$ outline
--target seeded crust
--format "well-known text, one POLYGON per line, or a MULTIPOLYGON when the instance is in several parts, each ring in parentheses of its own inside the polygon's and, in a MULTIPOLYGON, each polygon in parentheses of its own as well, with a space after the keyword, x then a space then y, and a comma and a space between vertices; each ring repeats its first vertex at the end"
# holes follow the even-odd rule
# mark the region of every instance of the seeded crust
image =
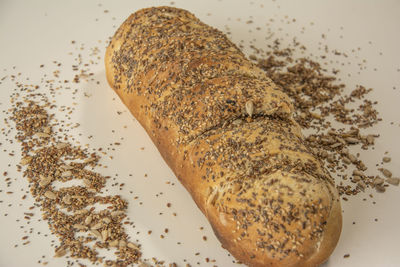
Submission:
POLYGON ((167 163, 192 196, 197 205, 208 219, 222 245, 237 259, 250 266, 317 266, 327 260, 336 245, 340 235, 342 222, 340 204, 334 182, 321 163, 304 144, 300 128, 292 118, 293 108, 288 97, 256 66, 247 60, 241 51, 221 32, 201 22, 194 15, 184 10, 170 7, 145 8, 131 15, 117 30, 106 52, 105 63, 108 82, 131 112, 148 133, 167 163))

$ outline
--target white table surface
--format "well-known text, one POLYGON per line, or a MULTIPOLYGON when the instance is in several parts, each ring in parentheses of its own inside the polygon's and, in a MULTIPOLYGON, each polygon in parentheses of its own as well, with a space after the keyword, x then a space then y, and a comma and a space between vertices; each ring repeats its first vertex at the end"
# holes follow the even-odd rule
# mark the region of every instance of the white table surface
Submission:
MULTIPOLYGON (((273 38, 281 37, 288 42, 295 37, 308 48, 307 53, 318 54, 323 45, 349 53, 348 59, 332 57, 333 61, 326 66, 330 69, 337 66, 341 71, 339 75, 350 91, 357 84, 376 89, 367 97, 380 102, 377 106, 383 121, 367 132, 380 134, 374 149, 362 153, 361 158, 366 162, 372 175, 377 173, 375 163, 380 162, 386 150, 393 159, 386 165, 396 176, 400 176, 400 17, 400 2, 396 0, 388 1, 339 0, 333 1, 238 1, 221 0, 193 1, 175 0, 174 6, 188 9, 205 22, 222 30, 228 26, 234 43, 243 40, 246 47, 252 39, 255 47, 266 48, 268 34, 266 24, 271 18, 270 27, 275 30, 273 38), (295 17, 296 23, 285 23, 295 17), (244 23, 251 19, 255 23, 249 24, 244 23), (327 34, 323 40, 321 34, 327 34)), ((118 182, 127 184, 121 192, 109 187, 110 192, 119 193, 129 201, 129 218, 136 224, 127 231, 142 245, 144 258, 156 257, 167 262, 175 262, 184 267, 185 260, 193 266, 236 266, 214 236, 209 225, 190 197, 161 158, 158 152, 136 120, 134 120, 107 85, 102 58, 89 68, 100 84, 90 81, 71 86, 79 90, 76 99, 72 99, 69 91, 61 90, 56 100, 58 105, 77 103, 76 110, 72 115, 72 122, 82 124, 72 132, 77 140, 97 148, 113 142, 122 142, 121 146, 111 153, 113 159, 106 157, 101 161, 109 167, 101 171, 105 175, 118 176, 118 182), (159 239, 165 228, 170 230, 164 239, 159 239), (207 263, 205 257, 216 261, 207 263), (169 208, 165 207, 168 202, 173 205, 169 208)), ((48 0, 28 1, 1 0, 0 5, 0 78, 7 76, 0 85, 0 116, 2 129, 5 115, 3 111, 10 107, 9 96, 15 87, 10 80, 10 75, 21 73, 18 79, 22 82, 38 84, 45 73, 50 76, 55 67, 54 60, 63 63, 60 76, 72 81, 73 75, 71 66, 79 52, 86 61, 93 47, 97 46, 100 50, 99 56, 103 57, 107 40, 129 14, 141 8, 156 5, 169 5, 171 1, 130 0, 126 1, 52 1, 48 0), (77 49, 83 44, 84 50, 77 49)), ((338 246, 324 267, 367 266, 400 266, 400 188, 391 186, 384 195, 373 192, 373 200, 367 193, 352 197, 346 202, 342 202, 344 219, 343 231, 338 246)), ((29 225, 23 217, 33 203, 32 198, 20 199, 28 190, 28 184, 14 166, 18 161, 19 147, 17 143, 10 144, 2 134, 0 140, 0 171, 12 179, 12 184, 8 189, 3 176, 0 181, 0 266, 40 266, 39 260, 48 262, 48 266, 67 266, 67 258, 53 258, 52 241, 57 239, 50 234, 46 223, 40 220, 40 211, 36 209, 29 225), (29 244, 24 247, 22 238, 32 228, 29 244), (8 157, 9 151, 15 151, 17 157, 8 157), (6 190, 15 192, 11 195, 5 194, 6 190)))

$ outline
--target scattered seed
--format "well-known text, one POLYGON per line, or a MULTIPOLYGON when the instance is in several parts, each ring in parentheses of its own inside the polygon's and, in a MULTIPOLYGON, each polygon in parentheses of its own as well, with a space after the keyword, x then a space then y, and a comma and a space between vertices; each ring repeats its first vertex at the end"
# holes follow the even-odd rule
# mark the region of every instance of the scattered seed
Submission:
POLYGON ((68 144, 66 143, 59 142, 61 143, 57 143, 55 147, 58 149, 62 149, 68 146, 68 144))
POLYGON ((61 165, 60 168, 64 170, 69 170, 73 169, 73 167, 69 165, 61 165))
POLYGON ((112 220, 110 218, 106 217, 101 220, 106 224, 107 224, 111 223, 112 220))
POLYGON ((62 249, 58 249, 55 253, 54 257, 61 257, 65 256, 67 251, 65 249, 61 248, 62 249))
POLYGON ((126 241, 122 240, 121 241, 120 239, 119 244, 120 249, 122 247, 126 247, 127 245, 126 241))
POLYGON ((138 250, 140 248, 138 246, 131 242, 130 241, 127 245, 129 248, 136 249, 138 250))
POLYGON ((335 143, 331 145, 331 148, 336 148, 342 146, 342 143, 338 142, 339 143, 335 143))
POLYGON ((368 143, 368 144, 373 145, 374 143, 374 139, 375 139, 373 135, 368 135, 366 138, 366 139, 368 143))
MULTIPOLYGON (((39 207, 43 211, 42 218, 47 221, 50 229, 62 245, 55 250, 55 257, 65 256, 70 249, 71 257, 79 259, 83 258, 88 259, 95 265, 103 262, 110 266, 119 266, 122 258, 124 266, 131 265, 137 262, 140 256, 140 251, 119 249, 119 239, 128 238, 124 229, 122 220, 125 216, 126 202, 117 195, 111 195, 99 196, 98 194, 104 185, 107 178, 87 167, 96 167, 98 157, 96 153, 91 153, 79 145, 75 146, 70 142, 68 130, 63 127, 73 125, 63 120, 53 119, 53 114, 49 115, 48 111, 55 110, 68 111, 68 118, 74 108, 63 106, 58 108, 57 103, 53 98, 54 90, 46 90, 46 95, 34 91, 31 85, 24 85, 18 82, 18 87, 23 86, 28 90, 21 90, 12 96, 10 115, 10 119, 14 121, 17 129, 16 138, 21 145, 21 159, 17 167, 19 171, 23 171, 23 177, 27 178, 35 204, 32 208, 39 207), (65 186, 56 191, 51 188, 45 189, 54 180, 59 179, 63 182, 71 179, 82 180, 85 186, 65 186), (98 254, 97 248, 108 247, 107 240, 114 239, 110 245, 118 246, 114 260, 107 260, 98 254), (87 243, 94 238, 79 236, 81 231, 87 231, 101 242, 87 243), (100 229, 90 229, 91 224, 101 223, 105 225, 100 229), (113 219, 103 216, 109 214, 110 210, 118 210, 113 219), (107 208, 94 209, 92 205, 105 204, 107 208), (71 162, 68 166, 64 162, 71 162), (25 166, 24 171, 21 166, 25 166)), ((23 218, 30 220, 34 213, 25 213, 23 218)), ((12 194, 12 191, 3 191, 7 194, 12 194)), ((29 239, 22 244, 29 245, 29 239)), ((74 124, 71 129, 75 128, 79 124, 74 124)), ((14 152, 10 152, 9 156, 14 156, 14 152)), ((50 83, 57 83, 56 79, 50 83)), ((40 87, 35 85, 35 89, 40 87)), ((22 199, 26 198, 25 194, 22 199)))
POLYGON ((66 194, 68 195, 65 195, 62 199, 63 202, 68 205, 71 204, 71 199, 72 199, 70 195, 66 194))
POLYGON ((85 224, 88 225, 92 222, 93 217, 90 215, 86 217, 85 220, 85 224))
POLYGON ((39 186, 44 187, 48 185, 51 182, 51 178, 50 177, 46 177, 40 174, 39 177, 40 177, 39 186))
POLYGON ((30 163, 32 159, 32 158, 31 156, 27 156, 23 158, 22 158, 20 162, 21 165, 24 166, 30 163))
POLYGON ((382 185, 376 185, 375 188, 377 192, 382 193, 386 191, 386 188, 382 185))
POLYGON ((44 194, 45 197, 52 200, 55 200, 57 197, 55 193, 51 191, 46 191, 44 194))
POLYGON ((348 156, 349 160, 353 163, 356 163, 358 161, 357 156, 356 158, 353 154, 349 154, 348 156))
POLYGON ((345 164, 350 164, 353 162, 347 157, 343 157, 342 160, 345 164))
POLYGON ((87 187, 91 187, 92 186, 92 182, 88 179, 83 179, 83 184, 87 187))
POLYGON ((358 170, 354 170, 353 173, 353 175, 356 175, 360 177, 364 177, 365 176, 364 173, 358 170))
POLYGON ((103 231, 102 229, 101 236, 104 243, 108 238, 108 229, 104 229, 103 231))
POLYGON ((102 239, 102 237, 101 233, 97 230, 91 229, 90 231, 93 235, 99 239, 102 239))
POLYGON ((119 241, 120 240, 112 240, 114 241, 110 241, 109 244, 110 247, 118 247, 119 241))
POLYGON ((114 217, 115 217, 125 214, 125 212, 123 211, 118 210, 116 211, 111 212, 111 216, 114 217))
POLYGON ((389 170, 384 168, 380 168, 379 171, 387 178, 393 177, 392 176, 391 170, 390 172, 389 170))
POLYGON ((90 163, 95 161, 97 159, 93 158, 89 158, 85 160, 84 159, 84 163, 90 163))
POLYGON ((74 226, 73 227, 79 230, 85 230, 88 228, 84 225, 78 224, 74 224, 74 226))
POLYGON ((395 186, 398 186, 400 182, 400 178, 396 178, 390 177, 391 178, 387 178, 386 181, 388 183, 395 186))
POLYGON ((357 187, 361 189, 363 192, 367 186, 363 181, 360 181, 357 183, 357 187))
POLYGON ((64 171, 61 175, 61 177, 66 178, 72 176, 72 173, 69 169, 68 171, 64 171))
POLYGON ((100 221, 100 223, 98 223, 91 227, 92 230, 97 230, 103 227, 103 225, 100 221))
POLYGON ((36 136, 40 138, 48 138, 51 136, 49 134, 41 132, 39 132, 35 133, 36 136))
POLYGON ((139 261, 138 263, 138 267, 148 267, 149 265, 142 261, 139 261))
POLYGON ((384 179, 380 178, 381 177, 377 177, 373 180, 373 184, 376 186, 377 185, 382 185, 384 183, 384 179))
POLYGON ((346 136, 345 141, 350 144, 355 144, 359 143, 359 140, 355 138, 351 137, 347 137, 346 136))

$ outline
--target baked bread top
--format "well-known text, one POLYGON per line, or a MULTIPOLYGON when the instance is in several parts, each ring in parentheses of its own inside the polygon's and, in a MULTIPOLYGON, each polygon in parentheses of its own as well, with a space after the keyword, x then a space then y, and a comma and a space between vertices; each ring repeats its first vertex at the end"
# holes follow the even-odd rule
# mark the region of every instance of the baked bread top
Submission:
POLYGON ((305 145, 299 126, 292 118, 293 108, 289 98, 256 66, 246 59, 242 52, 221 32, 203 23, 192 14, 184 10, 170 7, 145 8, 131 15, 119 28, 107 49, 105 61, 108 81, 132 113, 148 133, 168 164, 192 196, 198 206, 207 217, 220 241, 235 257, 251 266, 315 266, 325 261, 336 246, 341 230, 341 210, 337 192, 333 180, 322 164, 305 145))

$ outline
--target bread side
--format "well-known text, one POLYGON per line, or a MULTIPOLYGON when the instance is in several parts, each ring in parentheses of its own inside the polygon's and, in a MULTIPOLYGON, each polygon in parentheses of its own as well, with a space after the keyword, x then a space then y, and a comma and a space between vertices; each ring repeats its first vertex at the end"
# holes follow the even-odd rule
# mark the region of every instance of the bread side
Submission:
POLYGON ((147 132, 167 163, 190 193, 198 206, 207 217, 222 245, 239 260, 251 266, 317 266, 328 258, 336 245, 341 231, 341 208, 332 179, 304 144, 299 127, 291 118, 292 108, 290 101, 262 71, 247 60, 237 47, 220 32, 204 24, 187 11, 169 7, 142 9, 129 17, 118 30, 107 49, 105 59, 107 78, 111 86, 147 132))

